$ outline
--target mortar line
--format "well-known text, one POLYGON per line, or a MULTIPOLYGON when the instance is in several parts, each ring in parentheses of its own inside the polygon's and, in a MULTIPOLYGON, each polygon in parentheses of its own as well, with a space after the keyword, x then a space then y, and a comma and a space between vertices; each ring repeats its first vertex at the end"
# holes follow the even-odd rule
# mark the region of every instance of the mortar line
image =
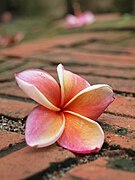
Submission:
MULTIPOLYGON (((111 65, 103 64, 104 65, 100 64, 101 65, 97 64, 96 64, 92 62, 87 63, 87 62, 80 63, 76 61, 78 60, 72 61, 69 59, 73 59, 69 57, 69 58, 68 62, 62 62, 61 60, 59 61, 54 61, 54 59, 49 59, 49 60, 45 58, 42 59, 41 57, 29 57, 29 59, 27 60, 32 61, 33 59, 38 60, 44 62, 46 62, 53 66, 55 66, 59 64, 60 63, 64 64, 63 65, 68 67, 73 66, 79 66, 83 67, 81 66, 86 67, 84 66, 90 67, 88 66, 95 67, 103 67, 111 69, 126 70, 133 70, 134 72, 135 68, 135 67, 131 66, 127 67, 120 67, 111 65)), ((70 53, 65 52, 63 53, 70 56, 70 53)), ((58 55, 56 54, 58 53, 53 53, 51 54, 55 56, 55 54, 58 55)))
POLYGON ((11 144, 10 143, 9 148, 1 150, 0 153, 0 158, 4 158, 3 157, 8 155, 23 148, 26 147, 26 143, 24 141, 19 143, 18 143, 10 147, 10 145, 13 145, 11 144))

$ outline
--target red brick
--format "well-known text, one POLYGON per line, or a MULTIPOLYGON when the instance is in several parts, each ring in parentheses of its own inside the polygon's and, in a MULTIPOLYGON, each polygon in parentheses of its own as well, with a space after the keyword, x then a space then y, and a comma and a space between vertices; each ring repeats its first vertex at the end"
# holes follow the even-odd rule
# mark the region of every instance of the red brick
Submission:
MULTIPOLYGON (((79 43, 77 42, 85 41, 95 38, 102 38, 103 40, 103 33, 101 32, 94 32, 89 33, 85 33, 81 34, 79 33, 74 34, 74 37, 71 33, 71 35, 60 36, 58 37, 54 37, 50 39, 42 40, 38 40, 31 42, 24 43, 14 47, 10 48, 11 49, 7 48, 6 50, 1 50, 1 53, 5 55, 12 56, 26 57, 27 56, 32 54, 36 52, 39 52, 49 50, 49 48, 53 47, 57 45, 70 45, 74 43, 79 43)), ((107 32, 106 34, 106 38, 104 35, 104 39, 108 39, 112 40, 114 37, 117 38, 122 38, 123 36, 127 37, 128 35, 128 33, 124 33, 126 32, 120 34, 112 32, 107 32)))
POLYGON ((121 117, 113 115, 107 114, 102 114, 100 118, 98 120, 99 123, 101 123, 101 127, 104 129, 105 137, 105 141, 110 145, 118 145, 122 148, 126 149, 130 149, 135 150, 135 145, 134 141, 135 135, 135 128, 134 119, 130 118, 121 117))
MULTIPOLYGON (((59 61, 62 62, 64 58, 62 60, 62 57, 66 57, 66 60, 67 58, 69 62, 76 62, 84 64, 85 63, 92 64, 96 64, 102 66, 112 66, 118 68, 125 67, 123 68, 133 67, 134 63, 135 65, 134 56, 118 55, 113 55, 97 53, 92 53, 84 52, 74 49, 68 48, 70 49, 65 48, 61 50, 62 49, 56 49, 55 47, 54 51, 52 48, 52 52, 50 54, 50 60, 54 61, 59 63, 59 61)), ((38 58, 38 55, 37 56, 38 58)))
MULTIPOLYGON (((113 54, 117 53, 118 54, 125 54, 130 53, 127 55, 131 56, 135 54, 135 52, 132 48, 121 46, 116 45, 112 44, 105 44, 101 43, 103 44, 96 42, 98 43, 92 43, 94 44, 90 43, 85 45, 82 45, 78 47, 77 48, 81 50, 86 50, 90 52, 104 53, 113 54)), ((115 37, 111 37, 113 38, 115 37)), ((110 39, 112 40, 114 39, 110 39)), ((107 40, 108 42, 108 39, 107 40)))
POLYGON ((117 179, 128 180, 126 179, 134 180, 135 178, 135 174, 133 172, 129 172, 115 169, 112 169, 108 167, 107 168, 108 158, 100 158, 90 163, 81 165, 70 170, 67 174, 67 175, 61 178, 58 179, 61 180, 67 180, 76 179, 93 180, 115 180, 113 179, 119 180, 117 179))
POLYGON ((90 75, 95 75, 100 77, 101 76, 111 77, 118 78, 135 78, 135 74, 134 71, 126 69, 116 69, 104 67, 98 66, 100 67, 96 66, 98 67, 86 66, 70 66, 72 67, 67 67, 65 68, 75 73, 80 74, 85 74, 83 73, 90 75))
POLYGON ((43 51, 48 50, 48 47, 49 49, 52 45, 53 47, 53 43, 47 43, 47 41, 45 45, 45 42, 39 42, 35 41, 37 42, 31 42, 22 44, 9 49, 8 47, 6 50, 2 50, 1 52, 3 55, 17 57, 25 57, 31 54, 32 54, 37 51, 43 51))
POLYGON ((0 64, 0 68, 1 72, 3 71, 7 71, 9 68, 9 70, 17 67, 17 66, 21 66, 22 65, 22 61, 17 59, 14 59, 10 60, 6 59, 3 63, 0 64))
POLYGON ((22 62, 22 65, 17 67, 15 65, 14 68, 10 70, 11 69, 2 72, 0 75, 0 80, 1 80, 5 81, 3 80, 7 79, 5 80, 10 79, 14 78, 14 73, 17 72, 30 68, 38 68, 42 66, 44 64, 41 62, 34 62, 34 63, 31 61, 19 60, 17 61, 20 61, 20 65, 22 62))
POLYGON ((46 51, 50 48, 60 44, 65 45, 73 43, 77 41, 87 40, 89 38, 90 34, 81 34, 77 35, 74 35, 74 37, 71 35, 62 36, 51 38, 53 39, 38 40, 31 42, 24 43, 19 45, 12 48, 8 48, 4 50, 1 50, 1 54, 3 55, 19 57, 25 57, 30 55, 36 52, 46 51))
MULTIPOLYGON (((125 79, 128 78, 130 79, 135 78, 135 74, 133 70, 125 69, 115 69, 102 66, 96 66, 98 67, 88 65, 82 66, 81 65, 83 62, 79 62, 80 63, 80 66, 77 65, 76 67, 72 66, 71 58, 70 60, 68 56, 69 55, 63 55, 62 53, 61 57, 59 54, 59 58, 57 58, 57 54, 55 58, 52 52, 52 55, 44 54, 34 55, 36 56, 32 58, 37 58, 39 61, 42 60, 42 62, 47 60, 50 61, 54 59, 54 62, 56 57, 58 64, 61 63, 67 63, 70 65, 66 66, 65 64, 65 68, 68 69, 68 70, 78 74, 86 74, 90 76, 92 75, 99 76, 111 77, 122 79, 125 78, 125 79), (109 70, 109 74, 108 72, 109 70)), ((55 67, 49 66, 47 66, 43 68, 47 71, 56 71, 56 65, 55 67)))
POLYGON ((0 101, 1 103, 0 114, 2 114, 16 118, 23 118, 30 113, 30 111, 37 105, 34 103, 29 103, 18 101, 16 101, 14 100, 1 98, 0 101))
POLYGON ((10 180, 19 179, 25 179, 33 175, 46 169, 50 166, 51 163, 61 162, 69 158, 74 158, 74 154, 57 146, 55 145, 54 145, 44 148, 38 149, 27 147, 12 153, 1 159, 0 167, 1 171, 0 175, 0 179, 5 180, 9 179, 10 176, 10 180))
POLYGON ((112 128, 115 127, 120 128, 118 127, 122 128, 125 128, 131 131, 134 130, 135 130, 135 126, 134 119, 132 118, 130 118, 119 116, 108 114, 103 113, 99 118, 98 121, 99 122, 107 124, 109 124, 112 128))
POLYGON ((135 105, 135 99, 131 97, 116 96, 116 98, 112 104, 107 108, 107 111, 112 112, 117 114, 117 113, 125 115, 127 115, 135 117, 135 113, 134 109, 135 105))
POLYGON ((18 143, 24 141, 24 136, 23 135, 11 132, 4 131, 0 131, 0 140, 1 138, 0 145, 0 150, 4 150, 8 148, 12 145, 13 146, 18 143))
POLYGON ((107 78, 99 76, 90 76, 82 75, 82 77, 86 79, 89 83, 93 85, 94 84, 106 84, 110 85, 113 89, 113 90, 118 91, 129 93, 134 93, 135 91, 135 81, 133 80, 120 79, 112 78, 107 78))
POLYGON ((6 57, 4 55, 0 54, 0 63, 2 63, 5 59, 6 57))
POLYGON ((135 53, 135 49, 132 45, 129 50, 129 52, 130 52, 133 53, 131 52, 135 53))
POLYGON ((109 145, 118 145, 122 148, 135 150, 135 145, 134 141, 135 135, 135 126, 134 119, 130 118, 127 118, 114 115, 106 114, 105 113, 101 115, 102 116, 98 118, 98 122, 101 123, 101 127, 104 129, 105 137, 105 141, 108 142, 109 145))
POLYGON ((135 138, 135 133, 131 133, 124 136, 120 136, 116 134, 108 132, 105 132, 105 138, 106 142, 110 145, 118 145, 122 148, 127 149, 133 149, 131 150, 135 151, 135 143, 134 136, 135 138))
MULTIPOLYGON (((77 59, 75 60, 71 58, 70 59, 69 53, 67 54, 68 53, 63 53, 63 50, 55 48, 52 48, 52 51, 50 51, 46 53, 41 53, 43 54, 39 53, 41 54, 38 53, 30 56, 31 59, 44 62, 47 61, 47 62, 49 61, 51 63, 55 62, 55 64, 64 63, 70 63, 72 60, 72 64, 73 62, 77 62, 77 59)), ((83 62, 81 63, 83 64, 85 63, 83 62)), ((82 62, 78 62, 80 63, 82 62)), ((65 49, 64 50, 65 52, 65 49)))
POLYGON ((15 81, 10 81, 12 82, 8 82, 2 83, 0 85, 0 93, 3 94, 8 95, 12 95, 24 97, 28 97, 19 87, 16 83, 15 81))
POLYGON ((64 51, 64 53, 66 52, 70 52, 71 50, 72 55, 76 57, 76 59, 81 60, 87 60, 89 58, 88 62, 89 61, 91 60, 89 59, 93 59, 95 62, 100 61, 106 62, 107 64, 109 63, 113 65, 114 64, 120 65, 122 62, 125 66, 127 64, 128 66, 128 62, 130 65, 131 63, 135 64, 134 57, 135 56, 124 55, 120 55, 116 54, 118 55, 110 54, 112 55, 108 54, 93 53, 81 52, 73 49, 72 51, 72 49, 70 50, 71 49, 64 51))

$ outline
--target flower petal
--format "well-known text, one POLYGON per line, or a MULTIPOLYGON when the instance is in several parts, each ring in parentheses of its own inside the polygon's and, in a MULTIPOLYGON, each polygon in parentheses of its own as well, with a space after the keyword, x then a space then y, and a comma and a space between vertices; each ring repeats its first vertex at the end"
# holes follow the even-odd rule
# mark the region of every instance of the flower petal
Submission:
POLYGON ((59 106, 60 102, 60 88, 58 84, 52 76, 46 72, 42 70, 38 69, 29 69, 15 74, 15 77, 18 84, 21 89, 29 96, 40 104, 52 110, 57 111, 60 109, 56 107, 59 106))
POLYGON ((86 12, 82 13, 82 15, 84 19, 84 24, 87 24, 85 25, 93 23, 95 21, 95 17, 93 13, 89 11, 84 11, 86 12))
POLYGON ((63 131, 65 126, 65 122, 64 115, 55 111, 48 110, 48 109, 42 106, 37 106, 29 115, 27 119, 26 124, 25 136, 27 144, 30 146, 44 147, 52 144, 58 140, 58 139, 61 135, 63 131))
POLYGON ((61 108, 64 105, 72 98, 82 90, 85 89, 85 88, 90 86, 90 84, 85 80, 79 76, 69 71, 65 70, 63 66, 60 63, 57 68, 58 74, 59 79, 61 88, 61 108))
POLYGON ((74 152, 79 153, 85 154, 88 153, 96 152, 100 150, 104 141, 104 134, 102 129, 99 125, 99 124, 92 120, 75 113, 69 111, 64 113, 65 117, 65 128, 62 135, 58 140, 58 144, 67 149, 74 152))
POLYGON ((68 14, 66 17, 66 24, 67 28, 76 28, 80 27, 84 25, 84 19, 80 17, 75 16, 71 14, 68 14))
POLYGON ((114 99, 114 95, 112 90, 110 86, 102 84, 98 84, 100 85, 94 85, 83 90, 74 97, 73 98, 70 102, 66 105, 65 110, 72 111, 84 116, 85 116, 91 119, 96 120, 102 113, 107 107, 114 99))

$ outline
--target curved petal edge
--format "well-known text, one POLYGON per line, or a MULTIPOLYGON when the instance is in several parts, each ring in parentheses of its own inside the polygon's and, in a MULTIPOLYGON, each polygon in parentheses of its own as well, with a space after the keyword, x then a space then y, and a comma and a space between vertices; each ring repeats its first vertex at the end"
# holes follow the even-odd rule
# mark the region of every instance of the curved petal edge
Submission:
POLYGON ((67 111, 64 113, 65 119, 65 128, 61 136, 57 141, 59 145, 73 152, 82 154, 86 154, 96 152, 98 152, 101 148, 104 142, 104 133, 102 129, 98 123, 90 119, 73 112, 67 111))
POLYGON ((33 147, 35 146, 39 148, 48 146, 56 142, 59 138, 63 132, 65 125, 65 119, 63 113, 59 113, 54 111, 52 111, 42 106, 37 106, 37 107, 33 109, 33 111, 29 114, 27 119, 26 124, 25 136, 26 142, 29 146, 33 147))
POLYGON ((61 107, 62 107, 69 101, 77 94, 84 89, 90 86, 90 84, 84 79, 78 75, 71 72, 67 70, 65 70, 63 65, 61 64, 59 64, 57 68, 58 76, 60 82, 61 92, 61 107))
POLYGON ((55 111, 59 111, 60 109, 58 108, 60 101, 60 89, 58 84, 53 77, 44 71, 39 69, 30 69, 17 73, 15 73, 15 78, 19 86, 27 95, 40 104, 50 109, 55 111))
POLYGON ((114 94, 112 89, 110 86, 103 84, 97 84, 99 85, 94 85, 89 87, 85 89, 80 92, 69 101, 64 108, 64 110, 66 110, 74 112, 86 117, 91 118, 89 119, 95 120, 99 117, 108 106, 109 104, 113 102, 114 98, 114 94))

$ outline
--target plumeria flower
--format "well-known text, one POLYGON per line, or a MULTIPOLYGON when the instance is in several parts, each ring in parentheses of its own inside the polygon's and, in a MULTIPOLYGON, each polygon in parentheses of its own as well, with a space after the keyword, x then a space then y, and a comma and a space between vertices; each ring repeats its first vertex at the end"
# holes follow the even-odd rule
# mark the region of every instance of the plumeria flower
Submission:
POLYGON ((91 24, 95 21, 95 17, 92 12, 86 11, 87 12, 79 13, 81 14, 75 16, 75 15, 70 14, 66 16, 66 24, 67 28, 75 28, 82 27, 82 26, 91 24))
POLYGON ((95 121, 107 107, 114 99, 112 88, 109 86, 104 84, 100 84, 91 86, 86 80, 75 74, 69 71, 65 70, 63 66, 60 63, 57 68, 58 75, 60 86, 57 82, 53 77, 44 70, 36 69, 30 69, 19 72, 15 74, 16 81, 21 89, 29 96, 34 100, 40 104, 32 110, 32 112, 27 116, 25 135, 26 141, 29 146, 44 147, 48 146, 56 142, 61 146, 73 152, 85 154, 85 153, 98 152, 101 148, 104 141, 104 134, 102 129, 99 124, 95 121))

